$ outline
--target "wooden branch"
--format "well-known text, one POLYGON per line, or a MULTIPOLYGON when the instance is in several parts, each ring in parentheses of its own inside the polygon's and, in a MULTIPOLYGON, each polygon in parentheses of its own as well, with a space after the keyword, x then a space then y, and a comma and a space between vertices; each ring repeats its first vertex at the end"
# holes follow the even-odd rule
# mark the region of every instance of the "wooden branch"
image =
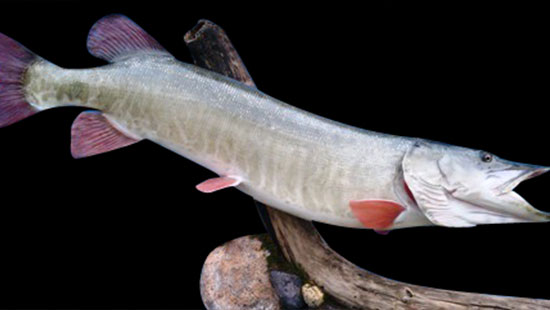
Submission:
POLYGON ((190 51, 196 65, 227 76, 244 83, 255 88, 255 85, 240 57, 222 28, 207 20, 199 20, 196 26, 184 35, 184 40, 190 51))
MULTIPOLYGON (((360 268, 345 259, 330 248, 324 241, 312 223, 269 207, 267 207, 268 221, 268 230, 272 229, 271 236, 275 239, 287 260, 305 273, 308 280, 319 286, 337 302, 351 308, 364 309, 550 309, 550 300, 545 300, 498 296, 452 291, 413 285, 387 279, 360 268)), ((240 58, 223 30, 212 22, 201 20, 198 25, 185 35, 185 40, 197 65, 231 77, 253 86, 255 86, 240 58)))
POLYGON ((322 238, 311 222, 300 219, 270 207, 269 211, 280 246, 286 258, 298 266, 330 295, 342 303, 351 307, 366 309, 471 309, 477 307, 483 309, 550 309, 550 301, 546 300, 508 297, 469 293, 437 289, 403 283, 382 277, 360 268, 345 259, 330 248, 322 238))

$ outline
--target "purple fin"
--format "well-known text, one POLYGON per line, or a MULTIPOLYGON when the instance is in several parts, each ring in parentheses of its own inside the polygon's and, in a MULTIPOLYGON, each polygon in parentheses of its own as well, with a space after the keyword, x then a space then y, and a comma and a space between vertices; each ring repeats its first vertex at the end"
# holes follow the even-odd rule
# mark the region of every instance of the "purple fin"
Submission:
POLYGON ((106 16, 94 24, 89 33, 87 44, 88 49, 91 54, 99 58, 112 62, 139 52, 160 53, 168 54, 168 52, 154 39, 135 23, 125 16, 115 14, 106 16))
POLYGON ((22 83, 24 75, 27 67, 38 57, 14 40, 0 33, 0 127, 8 126, 39 111, 26 102, 22 83))
POLYGON ((87 111, 80 114, 75 120, 72 126, 71 135, 71 153, 74 158, 81 158, 103 153, 130 145, 140 141, 134 138, 129 137, 114 127, 102 113, 94 111, 87 111))

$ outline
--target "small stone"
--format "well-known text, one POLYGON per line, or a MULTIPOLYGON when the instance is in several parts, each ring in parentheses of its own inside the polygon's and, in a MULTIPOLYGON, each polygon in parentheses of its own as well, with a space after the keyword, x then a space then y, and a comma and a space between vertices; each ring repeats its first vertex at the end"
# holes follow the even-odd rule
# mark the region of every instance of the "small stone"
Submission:
POLYGON ((293 274, 275 270, 270 272, 270 277, 271 283, 277 294, 284 309, 302 309, 305 305, 304 301, 301 295, 302 280, 297 276, 293 274))
POLYGON ((306 304, 311 308, 316 308, 322 305, 322 304, 324 300, 324 294, 321 289, 317 286, 313 285, 309 283, 307 283, 302 286, 301 292, 302 291, 303 298, 306 304))

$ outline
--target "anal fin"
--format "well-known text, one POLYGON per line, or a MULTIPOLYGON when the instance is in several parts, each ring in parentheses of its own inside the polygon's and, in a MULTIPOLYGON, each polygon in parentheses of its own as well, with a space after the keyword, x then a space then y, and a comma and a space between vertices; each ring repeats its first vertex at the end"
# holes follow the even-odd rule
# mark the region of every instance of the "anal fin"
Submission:
POLYGON ((350 205, 352 212, 355 216, 366 228, 370 228, 379 231, 384 231, 391 227, 394 221, 399 215, 399 214, 405 210, 401 205, 395 202, 387 200, 359 200, 357 201, 350 201, 350 205))
POLYGON ((126 135, 116 128, 101 112, 91 111, 81 112, 72 125, 71 136, 71 153, 74 158, 78 158, 87 157, 117 149, 136 143, 141 140, 126 135))

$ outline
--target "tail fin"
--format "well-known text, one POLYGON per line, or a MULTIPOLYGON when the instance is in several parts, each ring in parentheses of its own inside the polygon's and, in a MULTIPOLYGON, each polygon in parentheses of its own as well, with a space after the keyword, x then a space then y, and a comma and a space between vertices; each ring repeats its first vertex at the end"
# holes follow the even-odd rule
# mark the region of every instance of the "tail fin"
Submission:
POLYGON ((23 81, 25 72, 29 65, 33 63, 38 57, 14 40, 0 33, 0 127, 4 127, 14 123, 38 112, 38 110, 28 103, 25 99, 25 95, 23 89, 23 81))

